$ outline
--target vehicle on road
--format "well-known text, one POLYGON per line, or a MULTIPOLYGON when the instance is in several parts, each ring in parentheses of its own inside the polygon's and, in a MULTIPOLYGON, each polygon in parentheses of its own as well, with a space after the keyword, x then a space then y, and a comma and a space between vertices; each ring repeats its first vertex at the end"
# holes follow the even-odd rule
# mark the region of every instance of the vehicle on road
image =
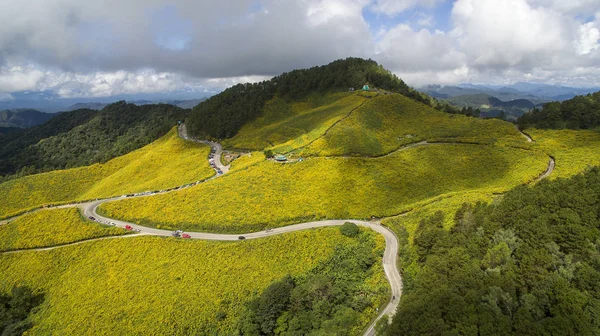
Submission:
POLYGON ((186 233, 185 233, 180 236, 185 239, 188 239, 192 237, 188 234, 186 233))
POLYGON ((247 238, 244 236, 239 236, 238 239, 240 240, 244 240, 247 238))
POLYGON ((88 217, 88 218, 93 221, 96 221, 95 217, 91 216, 88 217))
POLYGON ((130 231, 134 229, 133 228, 131 225, 127 225, 126 224, 125 229, 130 231))

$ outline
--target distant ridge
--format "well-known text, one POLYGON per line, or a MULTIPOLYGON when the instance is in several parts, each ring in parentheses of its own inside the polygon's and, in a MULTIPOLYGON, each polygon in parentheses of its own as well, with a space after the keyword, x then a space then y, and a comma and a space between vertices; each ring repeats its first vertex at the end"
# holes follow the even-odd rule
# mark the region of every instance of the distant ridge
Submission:
POLYGON ((0 127, 12 127, 27 128, 35 126, 43 123, 55 116, 54 114, 46 113, 38 111, 34 109, 13 109, 7 110, 0 111, 0 127))

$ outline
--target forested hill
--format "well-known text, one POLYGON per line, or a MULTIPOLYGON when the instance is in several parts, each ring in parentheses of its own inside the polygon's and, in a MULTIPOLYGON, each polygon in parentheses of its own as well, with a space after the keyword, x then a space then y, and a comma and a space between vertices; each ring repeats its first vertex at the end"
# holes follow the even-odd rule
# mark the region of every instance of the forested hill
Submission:
POLYGON ((6 110, 0 111, 0 126, 7 127, 23 127, 25 128, 35 126, 43 123, 54 117, 54 114, 41 112, 33 109, 16 109, 14 110, 6 110))
POLYGON ((187 122, 190 132, 194 135, 202 137, 209 136, 216 138, 228 138, 234 136, 244 124, 260 116, 265 103, 276 95, 282 98, 290 100, 297 100, 315 92, 324 93, 334 91, 347 91, 351 86, 358 90, 366 83, 373 87, 399 93, 409 97, 434 106, 437 102, 426 95, 413 90, 397 77, 374 61, 357 58, 348 58, 343 60, 337 60, 327 65, 301 70, 295 70, 262 82, 253 84, 238 84, 211 98, 201 103, 194 108, 187 122))
POLYGON ((500 202, 489 204, 465 205, 455 214, 438 213, 420 224, 414 236, 414 245, 409 245, 407 238, 403 238, 401 253, 405 290, 388 335, 600 335, 600 226, 600 169, 594 168, 572 178, 541 182, 533 187, 521 186, 507 193, 500 202), (443 228, 444 216, 454 216, 455 224, 451 231, 443 228))
POLYGON ((139 106, 122 102, 117 102, 97 111, 85 109, 62 113, 46 123, 15 134, 7 134, 0 137, 0 175, 15 175, 19 176, 58 169, 77 167, 105 161, 142 147, 164 135, 180 120, 184 120, 189 111, 171 105, 161 104, 139 106))
POLYGON ((600 126, 600 92, 595 93, 582 96, 577 96, 572 99, 561 102, 553 102, 545 104, 542 109, 534 109, 518 119, 518 124, 521 129, 533 127, 543 129, 561 129, 565 128, 574 129, 590 129, 600 126))

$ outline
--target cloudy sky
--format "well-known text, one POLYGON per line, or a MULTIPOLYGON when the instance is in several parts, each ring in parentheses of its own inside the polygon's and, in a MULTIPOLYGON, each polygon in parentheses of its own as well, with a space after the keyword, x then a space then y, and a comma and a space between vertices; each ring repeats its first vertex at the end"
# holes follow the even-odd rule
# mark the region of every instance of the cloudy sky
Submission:
POLYGON ((234 83, 260 80, 292 69, 324 64, 336 59, 354 56, 375 59, 411 85, 473 83, 507 84, 522 81, 580 86, 600 86, 600 0, 229 0, 113 0, 93 1, 71 0, 1 0, 0 8, 0 100, 10 99, 15 92, 32 91, 50 91, 61 97, 103 97, 124 94, 186 91, 193 92, 218 91, 234 83))

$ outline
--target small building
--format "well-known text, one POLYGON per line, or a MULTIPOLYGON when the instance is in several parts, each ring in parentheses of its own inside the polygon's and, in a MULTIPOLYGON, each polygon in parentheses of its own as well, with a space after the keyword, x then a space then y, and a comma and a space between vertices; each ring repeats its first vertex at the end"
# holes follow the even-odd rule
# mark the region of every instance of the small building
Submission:
POLYGON ((287 161, 287 160, 286 156, 282 155, 276 155, 275 158, 275 160, 279 162, 283 162, 287 161))
POLYGON ((369 91, 370 89, 368 85, 366 84, 365 84, 362 89, 364 91, 369 91))

